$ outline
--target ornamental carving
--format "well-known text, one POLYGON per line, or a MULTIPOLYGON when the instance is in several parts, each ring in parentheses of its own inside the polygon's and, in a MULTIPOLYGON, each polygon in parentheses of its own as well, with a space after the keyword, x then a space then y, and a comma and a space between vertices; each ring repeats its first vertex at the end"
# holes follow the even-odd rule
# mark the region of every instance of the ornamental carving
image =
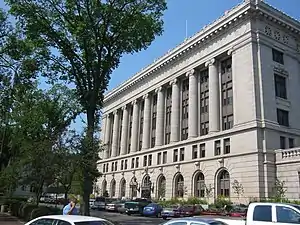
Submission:
POLYGON ((272 31, 270 27, 269 26, 265 26, 265 34, 269 36, 272 36, 272 31))
POLYGON ((287 35, 283 35, 283 41, 285 44, 289 44, 289 37, 287 35))
POLYGON ((281 39, 281 35, 279 31, 275 31, 274 33, 274 37, 276 40, 280 40, 281 39))
POLYGON ((300 44, 297 44, 297 52, 299 52, 300 54, 300 44))

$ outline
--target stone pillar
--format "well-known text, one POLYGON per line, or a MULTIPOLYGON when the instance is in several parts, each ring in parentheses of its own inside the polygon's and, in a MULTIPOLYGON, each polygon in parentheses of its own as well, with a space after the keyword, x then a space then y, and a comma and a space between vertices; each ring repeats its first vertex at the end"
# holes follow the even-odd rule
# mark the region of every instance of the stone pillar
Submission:
POLYGON ((118 139, 119 133, 119 114, 117 110, 114 112, 114 116, 113 131, 112 148, 112 152, 111 156, 114 157, 118 156, 117 155, 118 149, 118 141, 119 137, 118 139))
POLYGON ((172 85, 172 98, 171 117, 171 134, 170 141, 171 143, 179 141, 179 137, 180 137, 179 133, 180 123, 180 93, 179 84, 177 79, 175 79, 169 83, 172 85))
POLYGON ((220 108, 219 79, 218 71, 215 59, 214 58, 207 62, 206 62, 205 66, 208 66, 209 70, 209 131, 210 133, 214 132, 218 132, 220 129, 220 108))
POLYGON ((133 104, 133 108, 132 125, 131 142, 131 152, 136 152, 137 150, 138 136, 139 118, 139 106, 137 100, 134 100, 133 104))
POLYGON ((159 146, 163 145, 164 137, 164 124, 165 106, 165 101, 163 89, 164 88, 160 87, 156 89, 157 97, 157 112, 156 125, 155 142, 155 146, 159 146))
POLYGON ((187 72, 186 76, 189 78, 189 95, 188 114, 189 112, 188 119, 188 138, 194 138, 198 136, 198 90, 198 86, 196 74, 194 69, 190 70, 192 71, 187 72))
POLYGON ((103 157, 103 159, 107 159, 108 157, 108 149, 105 145, 105 137, 107 126, 107 115, 103 115, 102 118, 102 123, 101 138, 102 146, 104 146, 103 157))
POLYGON ((128 138, 128 120, 129 116, 128 107, 124 106, 123 109, 123 118, 122 123, 121 140, 121 155, 125 155, 127 151, 128 143, 127 144, 128 138))
POLYGON ((111 132, 111 116, 109 115, 107 115, 106 118, 105 132, 104 139, 104 149, 105 147, 104 154, 104 158, 106 159, 110 157, 109 152, 109 146, 108 146, 110 138, 111 132))
POLYGON ((150 146, 150 133, 151 115, 151 103, 149 94, 146 94, 144 97, 145 104, 144 107, 144 113, 143 130, 142 145, 142 149, 148 149, 150 146))

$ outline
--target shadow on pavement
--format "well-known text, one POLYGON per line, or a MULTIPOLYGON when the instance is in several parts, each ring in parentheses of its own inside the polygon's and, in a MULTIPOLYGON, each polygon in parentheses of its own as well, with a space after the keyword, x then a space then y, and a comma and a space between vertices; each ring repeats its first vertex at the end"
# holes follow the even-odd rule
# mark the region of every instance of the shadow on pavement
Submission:
POLYGON ((24 223, 19 221, 18 218, 8 215, 10 214, 0 213, 0 224, 3 225, 23 225, 24 223))

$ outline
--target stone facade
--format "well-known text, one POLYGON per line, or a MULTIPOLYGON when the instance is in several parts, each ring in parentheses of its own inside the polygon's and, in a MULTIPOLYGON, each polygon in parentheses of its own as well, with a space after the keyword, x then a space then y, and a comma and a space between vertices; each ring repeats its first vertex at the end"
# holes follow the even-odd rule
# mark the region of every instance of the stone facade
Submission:
POLYGON ((250 197, 265 198, 273 196, 276 178, 287 182, 287 198, 298 198, 300 189, 299 184, 300 159, 298 155, 299 150, 292 149, 300 144, 300 23, 262 1, 247 0, 235 7, 223 16, 131 78, 105 95, 103 114, 103 135, 104 151, 99 162, 99 169, 103 174, 97 184, 102 195, 106 191, 113 197, 141 197, 164 198, 180 197, 187 198, 191 196, 205 198, 211 200, 222 194, 234 201, 241 198, 247 201, 250 197), (233 183, 242 185, 244 190, 242 194, 236 193, 233 183), (286 151, 293 151, 293 157, 281 157, 286 151))

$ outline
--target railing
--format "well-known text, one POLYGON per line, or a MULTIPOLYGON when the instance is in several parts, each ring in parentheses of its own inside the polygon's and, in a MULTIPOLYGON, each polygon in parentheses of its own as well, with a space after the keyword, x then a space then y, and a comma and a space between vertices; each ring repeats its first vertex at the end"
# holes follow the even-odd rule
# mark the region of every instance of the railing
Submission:
POLYGON ((291 158, 298 157, 300 158, 300 147, 296 147, 296 148, 287 149, 277 150, 276 153, 277 159, 279 158, 283 159, 287 159, 291 158))

